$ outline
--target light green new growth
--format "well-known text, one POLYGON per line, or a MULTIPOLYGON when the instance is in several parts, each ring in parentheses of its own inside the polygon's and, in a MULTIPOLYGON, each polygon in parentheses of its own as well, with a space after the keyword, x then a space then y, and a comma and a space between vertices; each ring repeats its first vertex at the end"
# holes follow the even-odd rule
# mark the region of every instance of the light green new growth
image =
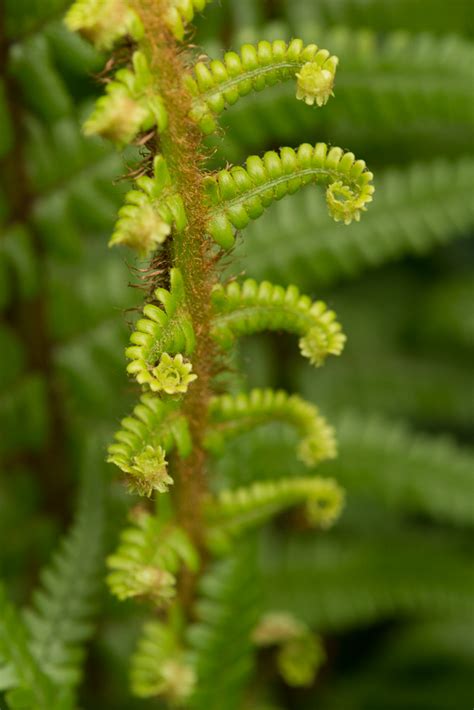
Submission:
POLYGON ((180 355, 180 351, 189 356, 193 353, 195 346, 195 337, 192 323, 186 305, 182 275, 178 269, 174 268, 170 274, 170 292, 162 288, 156 289, 154 294, 156 299, 163 307, 148 303, 143 310, 144 318, 137 321, 135 330, 130 337, 131 346, 126 350, 126 355, 132 362, 127 366, 127 371, 135 376, 138 383, 154 391, 159 391, 164 388, 154 372, 164 353, 180 355))
POLYGON ((174 35, 178 40, 183 40, 185 35, 186 27, 193 19, 196 12, 202 12, 205 8, 212 0, 170 0, 168 9, 165 14, 164 20, 174 35))
POLYGON ((261 216, 269 205, 288 194, 292 194, 310 182, 327 186, 326 193, 327 206, 333 219, 349 224, 354 220, 359 222, 361 213, 367 209, 366 205, 373 200, 374 188, 372 184, 373 174, 367 170, 364 160, 356 160, 354 154, 337 147, 329 148, 324 142, 314 145, 302 144, 295 150, 288 147, 281 148, 279 152, 269 151, 263 157, 251 156, 247 159, 245 168, 240 166, 222 170, 215 175, 206 178, 206 188, 210 206, 209 232, 219 245, 228 250, 234 243, 234 229, 244 229, 250 222, 261 216))
POLYGON ((298 477, 266 482, 257 482, 249 486, 233 490, 225 490, 208 500, 206 504, 206 517, 209 524, 208 538, 211 546, 218 547, 227 543, 227 539, 239 535, 247 530, 263 523, 288 508, 304 504, 303 511, 304 517, 309 525, 326 529, 332 526, 338 518, 344 504, 344 491, 333 479, 327 479, 317 476, 312 477, 298 477))
POLYGON ((317 407, 305 401, 297 395, 288 395, 284 390, 254 389, 249 393, 240 393, 235 396, 229 394, 213 397, 209 407, 210 429, 206 438, 206 445, 210 450, 217 451, 221 450, 226 440, 246 431, 253 430, 256 426, 274 421, 282 421, 295 427, 300 437, 298 448, 298 456, 307 466, 313 466, 327 459, 336 457, 336 443, 334 431, 320 415, 317 407))
POLYGON ((194 66, 192 75, 186 77, 186 86, 194 97, 193 106, 190 114, 205 134, 213 133, 217 127, 215 117, 222 113, 226 106, 235 104, 239 99, 253 91, 261 91, 266 87, 292 78, 297 80, 296 98, 305 100, 311 106, 315 101, 318 106, 323 106, 331 96, 338 59, 324 49, 320 49, 314 44, 305 45, 301 39, 294 39, 288 44, 280 40, 272 42, 262 41, 255 46, 248 44, 242 46, 239 53, 227 52, 224 56, 224 60, 213 60, 208 63, 201 61, 194 66))
POLYGON ((145 394, 138 405, 134 408, 132 416, 124 418, 121 423, 122 429, 115 434, 115 442, 109 446, 109 462, 116 464, 121 470, 129 475, 129 487, 141 495, 150 496, 154 491, 165 492, 173 482, 168 473, 166 454, 176 447, 180 456, 185 457, 191 452, 191 443, 187 421, 180 412, 179 403, 173 400, 164 400, 145 394))
POLYGON ((319 669, 326 659, 326 654, 320 637, 312 633, 308 626, 288 612, 267 612, 260 620, 252 634, 252 640, 259 646, 265 647, 274 645, 278 646, 277 665, 281 675, 289 686, 308 686, 312 684, 319 669))
POLYGON ((144 33, 143 26, 138 16, 125 0, 76 0, 69 10, 65 18, 65 23, 71 31, 77 31, 96 45, 98 49, 110 50, 116 41, 129 34, 134 40, 140 40, 144 33))
POLYGON ((197 553, 185 532, 178 527, 168 524, 145 512, 138 510, 130 515, 133 526, 122 531, 120 538, 120 544, 116 552, 107 558, 107 565, 110 571, 107 577, 107 582, 113 594, 122 600, 132 597, 146 597, 158 606, 166 606, 175 595, 176 574, 183 563, 190 570, 195 572, 200 564, 197 553))
POLYGON ((265 281, 258 283, 252 279, 246 279, 242 285, 232 280, 226 287, 220 284, 215 286, 212 296, 213 304, 216 315, 213 322, 212 335, 222 348, 230 348, 238 336, 250 334, 264 330, 286 330, 300 336, 299 343, 302 355, 310 360, 311 364, 321 366, 328 354, 339 355, 342 351, 346 339, 333 311, 329 310, 322 301, 313 302, 308 296, 301 295, 297 287, 292 285, 286 289, 265 281))
POLYGON ((132 689, 135 695, 142 698, 163 696, 169 700, 173 707, 183 707, 195 688, 196 674, 189 660, 189 654, 185 651, 176 630, 170 625, 156 620, 145 625, 138 647, 131 660, 131 668, 130 679, 132 689))
POLYGON ((125 145, 133 140, 139 132, 149 130, 156 125, 161 132, 166 129, 168 118, 161 96, 152 92, 153 81, 145 55, 137 50, 132 57, 133 71, 129 69, 120 69, 115 75, 115 79, 106 85, 106 95, 98 99, 95 110, 84 125, 84 132, 88 135, 98 134, 113 141, 119 145, 125 145))
MULTIPOLYGON (((313 301, 294 286, 284 288, 265 281, 221 284, 218 263, 223 250, 233 246, 236 233, 262 214, 269 205, 311 183, 324 184, 330 216, 346 224, 359 220, 373 196, 372 175, 353 154, 320 142, 249 157, 245 164, 211 173, 203 168, 202 136, 218 130, 217 116, 242 96, 292 78, 297 99, 323 108, 332 94, 338 58, 299 39, 244 45, 239 54, 229 51, 221 61, 199 62, 181 44, 196 11, 204 10, 208 0, 77 0, 68 13, 66 23, 105 49, 119 44, 120 65, 84 130, 108 138, 121 147, 134 142, 146 154, 118 216, 110 245, 127 245, 146 260, 147 299, 129 340, 127 370, 144 392, 130 416, 123 418, 107 459, 125 472, 130 492, 149 498, 170 489, 170 504, 161 501, 154 514, 140 508, 122 533, 117 551, 108 558, 108 586, 119 599, 144 598, 160 609, 160 620, 146 625, 131 665, 131 690, 141 698, 161 696, 168 705, 194 710, 239 710, 253 669, 255 649, 251 638, 259 617, 257 557, 252 531, 283 511, 296 508, 288 522, 327 529, 338 519, 344 503, 344 493, 334 479, 293 475, 232 490, 229 481, 214 495, 209 466, 231 438, 274 420, 293 426, 299 437, 297 456, 306 468, 336 457, 335 433, 314 405, 286 392, 259 389, 233 395, 224 392, 216 376, 228 365, 226 356, 238 337, 266 330, 286 330, 298 336, 301 353, 315 366, 342 352, 345 339, 335 315, 322 301, 313 301), (212 564, 215 555, 224 556, 219 565, 212 564)), ((311 682, 324 655, 317 639, 302 625, 278 649, 277 667, 289 685, 305 685, 311 682)))
POLYGON ((172 192, 171 185, 171 179, 166 162, 162 155, 156 155, 153 164, 153 178, 146 175, 137 178, 136 185, 140 190, 135 189, 128 192, 125 197, 125 205, 119 210, 118 217, 109 245, 124 244, 137 250, 140 257, 148 257, 162 244, 171 233, 173 227, 178 231, 182 231, 186 226, 187 220, 181 195, 172 192))

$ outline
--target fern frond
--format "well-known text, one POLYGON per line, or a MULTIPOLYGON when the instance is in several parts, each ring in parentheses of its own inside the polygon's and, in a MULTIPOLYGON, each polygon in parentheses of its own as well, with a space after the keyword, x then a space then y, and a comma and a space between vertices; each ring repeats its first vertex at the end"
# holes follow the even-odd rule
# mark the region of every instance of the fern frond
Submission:
POLYGON ((146 597, 159 606, 167 605, 175 595, 176 575, 183 563, 190 571, 196 572, 199 564, 197 553, 184 530, 176 526, 171 525, 139 509, 130 516, 133 527, 125 528, 120 534, 120 544, 116 552, 107 558, 107 565, 110 571, 107 577, 107 582, 113 594, 122 600, 132 597, 146 597))
MULTIPOLYGON (((25 620, 30 636, 30 647, 41 669, 58 686, 75 687, 81 679, 81 666, 84 654, 82 647, 84 641, 90 637, 92 630, 91 620, 94 612, 96 599, 101 582, 103 561, 104 511, 103 485, 100 479, 101 472, 93 465, 93 455, 90 451, 84 466, 82 489, 76 521, 50 564, 41 575, 42 586, 33 596, 32 607, 25 612, 25 620)), ((98 455, 95 448, 94 456, 98 455)))
POLYGON ((356 494, 370 493, 391 506, 405 511, 424 512, 438 520, 460 524, 474 524, 474 509, 472 503, 474 492, 474 458, 471 451, 457 446, 452 442, 443 438, 411 433, 406 427, 374 416, 368 418, 354 413, 348 413, 339 418, 337 429, 339 440, 340 455, 337 461, 329 462, 325 474, 331 475, 356 494))
MULTIPOLYGON (((474 522, 472 502, 474 483, 472 472, 474 468, 474 457, 471 449, 465 449, 439 437, 417 434, 395 422, 366 414, 347 413, 335 419, 338 436, 338 458, 324 464, 324 474, 333 478, 346 489, 348 500, 359 494, 385 510, 426 517, 445 523, 471 526, 474 522)), ((236 487, 252 485, 254 481, 273 482, 276 478, 285 480, 290 476, 308 476, 305 466, 294 460, 295 437, 290 431, 274 426, 246 435, 245 446, 239 441, 229 441, 222 456, 215 464, 221 486, 236 487)))
POLYGON ((183 648, 180 636, 180 629, 175 628, 176 624, 154 621, 145 625, 136 651, 131 660, 130 680, 133 694, 141 698, 163 696, 170 702, 173 707, 183 707, 185 702, 185 708, 195 687, 196 677, 194 669, 190 661, 189 654, 183 648))
POLYGON ((302 143, 296 151, 287 147, 281 149, 279 153, 268 151, 263 157, 251 156, 247 159, 245 168, 239 166, 221 171, 214 176, 208 176, 205 183, 210 207, 208 230, 216 242, 225 249, 230 248, 234 242, 234 229, 243 229, 252 220, 261 216, 270 204, 310 183, 326 184, 326 199, 329 212, 335 221, 342 221, 346 224, 359 220, 361 212, 366 210, 366 204, 372 201, 374 188, 371 183, 373 176, 367 169, 364 161, 355 159, 353 154, 336 147, 329 149, 325 143, 318 143, 314 146, 302 143))
POLYGON ((130 6, 127 0, 76 0, 67 12, 64 20, 70 32, 79 32, 82 36, 90 41, 99 49, 110 50, 115 43, 128 35, 135 40, 141 39, 144 31, 142 24, 138 16, 130 6))
POLYGON ((296 395, 289 395, 284 390, 254 389, 249 393, 240 393, 235 396, 228 394, 217 396, 211 399, 209 407, 209 429, 206 439, 206 447, 215 451, 221 449, 225 441, 243 432, 251 430, 259 425, 278 420, 293 425, 299 433, 298 457, 306 465, 311 466, 336 456, 336 443, 334 431, 320 415, 318 408, 296 395))
POLYGON ((221 347, 228 348, 232 346, 238 336, 251 334, 263 330, 284 330, 300 335, 299 345, 302 355, 308 358, 313 365, 321 366, 328 354, 339 355, 342 351, 345 341, 345 337, 333 311, 327 309, 326 304, 321 301, 314 302, 307 296, 301 294, 296 286, 291 285, 286 290, 282 287, 265 281, 258 283, 252 279, 246 279, 242 285, 235 281, 230 282, 226 287, 220 284, 215 286, 212 295, 213 306, 216 314, 213 321, 212 335, 221 347))
POLYGON ((386 8, 376 0, 322 0, 316 4, 306 1, 295 3, 288 1, 285 8, 285 14, 290 22, 293 30, 306 27, 314 22, 322 23, 326 31, 330 31, 332 27, 350 23, 351 27, 371 28, 380 32, 406 29, 423 32, 431 31, 457 34, 464 33, 472 35, 474 31, 474 24, 470 0, 458 0, 448 14, 443 0, 430 0, 428 7, 425 0, 398 0, 386 8))
POLYGON ((312 633, 308 626, 292 615, 285 612, 272 612, 265 613, 252 633, 252 640, 259 646, 267 647, 278 644, 277 665, 280 673, 287 684, 295 687, 312 685, 317 672, 326 658, 321 638, 312 633))
POLYGON ((304 504, 304 516, 310 525, 326 529, 333 525, 341 513, 344 502, 344 491, 333 479, 314 477, 296 477, 274 481, 257 482, 249 486, 236 489, 226 489, 208 500, 206 506, 206 515, 209 527, 208 531, 210 543, 214 539, 220 542, 228 536, 232 537, 240 534, 248 529, 264 523, 285 509, 304 504))
POLYGON ((235 104, 239 98, 250 93, 289 79, 296 79, 297 88, 296 97, 311 105, 316 102, 319 107, 325 105, 331 95, 338 59, 324 49, 320 49, 314 44, 305 45, 301 39, 294 39, 288 44, 280 39, 273 42, 261 41, 255 46, 246 43, 242 46, 239 53, 227 52, 224 56, 224 61, 212 60, 209 65, 201 61, 194 66, 192 75, 186 76, 186 85, 194 96, 193 107, 190 114, 205 134, 213 133, 217 126, 216 117, 229 105, 235 104))
POLYGON ((182 353, 189 355, 193 352, 195 345, 195 337, 191 319, 188 313, 185 301, 183 281, 181 273, 178 268, 172 268, 170 274, 170 291, 159 287, 155 292, 155 298, 162 304, 163 308, 150 304, 145 305, 143 312, 144 317, 136 323, 135 329, 130 338, 131 345, 126 351, 126 356, 133 361, 127 366, 127 371, 134 375, 139 384, 145 385, 153 391, 159 391, 163 389, 161 382, 157 378, 153 370, 158 366, 163 353, 174 354, 182 353))
POLYGON ((391 169, 381 173, 377 181, 377 198, 361 224, 352 224, 350 234, 325 219, 323 200, 311 191, 305 190, 283 205, 275 204, 259 222, 249 225, 245 247, 241 252, 250 273, 257 278, 271 278, 277 280, 296 280, 307 287, 317 282, 324 285, 349 277, 354 277, 367 268, 373 268, 408 254, 422 254, 465 233, 474 222, 474 206, 469 198, 474 182, 474 159, 463 158, 457 161, 438 160, 434 162, 415 164, 406 169, 391 169))
POLYGON ((142 176, 136 180, 136 186, 140 189, 135 189, 125 194, 125 205, 119 210, 118 217, 109 245, 125 244, 137 250, 141 257, 148 257, 161 244, 166 240, 173 227, 178 231, 182 231, 187 223, 186 215, 182 198, 177 193, 170 193, 171 180, 166 162, 162 156, 157 155, 154 160, 154 177, 142 176))
POLYGON ((198 601, 195 608, 197 620, 188 630, 188 638, 193 654, 193 662, 197 677, 196 690, 189 700, 189 710, 221 710, 224 698, 226 710, 236 710, 240 708, 244 688, 252 670, 254 661, 251 634, 259 616, 259 592, 255 581, 256 565, 254 540, 240 540, 231 554, 213 565, 200 580, 198 601))
POLYGON ((176 446, 179 453, 183 458, 191 452, 191 441, 186 418, 179 412, 179 403, 173 400, 163 400, 148 394, 142 396, 139 404, 134 408, 132 416, 124 418, 121 423, 122 429, 115 434, 115 443, 110 444, 108 461, 116 465, 129 476, 130 488, 142 495, 150 496, 154 490, 164 492, 173 481, 167 472, 166 454, 176 446))
POLYGON ((185 35, 186 27, 193 19, 196 12, 202 12, 205 8, 212 0, 169 0, 168 4, 169 6, 165 11, 164 19, 169 28, 178 40, 183 40, 185 35))
POLYGON ((129 144, 139 132, 149 130, 155 125, 161 133, 168 127, 168 116, 161 96, 156 92, 153 82, 153 78, 144 53, 137 50, 132 56, 133 70, 124 67, 115 74, 115 78, 106 85, 106 94, 98 99, 93 112, 84 125, 84 131, 86 135, 100 135, 122 146, 129 144))
POLYGON ((0 691, 8 691, 6 697, 10 708, 24 708, 29 707, 35 710, 52 710, 58 707, 55 702, 55 690, 50 680, 41 670, 38 662, 30 650, 27 635, 27 631, 21 618, 14 607, 8 602, 4 588, 0 585, 0 691))
POLYGON ((268 537, 260 556, 260 565, 265 606, 268 610, 283 609, 298 616, 312 627, 320 630, 345 628, 399 615, 427 613, 431 614, 470 613, 472 602, 470 591, 474 582, 472 566, 468 563, 469 545, 467 539, 455 533, 433 531, 426 527, 417 529, 404 522, 402 527, 388 522, 381 514, 375 535, 373 526, 337 526, 328 536, 319 536, 316 545, 314 538, 284 534, 272 539, 268 537), (442 572, 438 563, 443 560, 442 572))
MULTIPOLYGON (((434 153, 451 157, 454 152, 470 151, 470 136, 473 130, 474 116, 470 90, 473 55, 472 43, 455 36, 427 35, 425 29, 420 35, 398 32, 382 37, 366 29, 355 30, 350 21, 346 25, 323 29, 311 23, 299 26, 297 31, 279 26, 279 33, 290 37, 296 35, 308 41, 323 34, 328 45, 340 59, 341 67, 337 79, 337 100, 332 102, 330 111, 319 113, 316 134, 313 113, 296 103, 290 86, 284 84, 260 95, 249 95, 244 102, 222 116, 222 124, 226 131, 225 158, 234 162, 265 146, 292 144, 305 135, 312 141, 318 137, 343 145, 353 145, 355 150, 372 150, 372 159, 377 159, 382 149, 389 150, 396 140, 401 159, 412 160, 414 155, 431 159, 434 153)), ((262 34, 272 37, 272 29, 270 25, 262 34)))

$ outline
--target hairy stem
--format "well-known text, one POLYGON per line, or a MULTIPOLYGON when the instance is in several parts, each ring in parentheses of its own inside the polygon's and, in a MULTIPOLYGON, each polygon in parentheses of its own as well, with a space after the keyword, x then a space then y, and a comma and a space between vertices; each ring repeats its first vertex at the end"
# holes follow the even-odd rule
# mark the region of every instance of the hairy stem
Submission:
POLYGON ((201 533, 201 500, 206 490, 205 473, 205 454, 202 443, 205 430, 215 347, 210 337, 211 309, 211 290, 215 279, 206 230, 206 215, 203 185, 201 133, 188 116, 192 98, 181 82, 186 69, 186 54, 162 22, 165 3, 151 0, 136 0, 136 9, 141 18, 146 31, 145 45, 157 89, 163 98, 169 118, 169 128, 159 139, 159 150, 166 160, 173 180, 184 202, 189 223, 183 233, 173 236, 172 265, 180 269, 183 277, 187 304, 191 316, 196 337, 196 349, 192 358, 193 371, 199 376, 189 389, 183 404, 183 411, 189 422, 193 443, 193 451, 187 459, 174 458, 173 474, 175 478, 178 519, 199 546, 201 533))

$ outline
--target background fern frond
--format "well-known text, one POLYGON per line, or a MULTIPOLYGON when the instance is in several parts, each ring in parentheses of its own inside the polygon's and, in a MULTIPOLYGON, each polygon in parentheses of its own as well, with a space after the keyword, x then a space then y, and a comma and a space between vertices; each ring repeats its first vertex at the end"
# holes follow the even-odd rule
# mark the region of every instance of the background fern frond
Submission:
POLYGON ((253 668, 254 656, 251 634, 259 615, 259 599, 257 587, 254 583, 255 576, 255 545, 253 539, 243 540, 231 555, 213 565, 202 578, 196 610, 197 622, 189 628, 189 642, 194 654, 194 665, 197 675, 197 689, 188 706, 193 710, 221 710, 224 697, 229 710, 236 710, 240 706, 245 684, 253 668))
POLYGON ((7 599, 3 585, 0 589, 0 691, 8 691, 6 698, 10 709, 30 707, 35 710, 61 710, 55 702, 55 693, 52 683, 41 670, 36 659, 30 650, 27 635, 27 631, 19 614, 7 599))
POLYGON ((439 532, 401 525, 376 513, 367 526, 349 524, 349 509, 341 523, 329 535, 318 538, 317 544, 312 536, 298 538, 293 535, 280 535, 275 539, 268 538, 260 558, 266 609, 288 609, 319 630, 334 629, 366 623, 373 620, 421 613, 435 615, 454 612, 459 609, 469 616, 471 605, 469 589, 473 582, 472 567, 467 562, 468 547, 467 538, 456 534, 441 536, 439 532), (439 568, 439 560, 443 560, 443 572, 439 568), (377 524, 377 535, 371 528, 377 524))
POLYGON ((32 652, 43 672, 58 686, 76 687, 81 678, 81 668, 84 655, 83 645, 93 632, 92 619, 96 609, 98 591, 102 582, 103 566, 105 513, 104 508, 104 495, 101 469, 94 465, 97 447, 91 446, 83 466, 83 480, 76 520, 70 532, 64 539, 51 564, 41 573, 41 588, 35 592, 31 608, 25 612, 25 620, 30 636, 30 644, 32 652))

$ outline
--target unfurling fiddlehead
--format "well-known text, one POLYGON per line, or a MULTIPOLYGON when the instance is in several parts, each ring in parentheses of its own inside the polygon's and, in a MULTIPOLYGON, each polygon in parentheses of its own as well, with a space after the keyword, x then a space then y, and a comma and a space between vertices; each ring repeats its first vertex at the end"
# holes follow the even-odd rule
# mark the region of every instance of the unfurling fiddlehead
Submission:
POLYGON ((319 414, 318 409, 295 394, 291 396, 282 390, 275 391, 270 389, 263 390, 255 389, 248 394, 240 393, 234 397, 228 393, 211 399, 209 410, 210 420, 210 431, 206 439, 206 445, 211 450, 220 450, 226 439, 245 431, 252 430, 255 426, 273 421, 282 421, 294 425, 300 436, 300 443, 298 447, 298 456, 307 466, 313 466, 327 459, 336 457, 336 447, 334 431, 319 414))
POLYGON ((259 218, 270 204, 310 183, 326 184, 326 198, 329 212, 333 219, 349 224, 354 220, 359 221, 361 213, 372 199, 374 188, 371 182, 374 175, 366 169, 365 161, 355 159, 353 154, 336 147, 329 149, 323 142, 315 145, 303 144, 296 150, 286 147, 281 149, 279 153, 272 151, 265 153, 263 157, 251 156, 247 159, 246 167, 235 167, 220 171, 217 175, 206 178, 206 187, 210 205, 209 232, 218 244, 224 248, 230 248, 234 242, 234 229, 244 229, 251 220, 259 218))
POLYGON ((227 52, 224 56, 224 61, 213 60, 208 64, 199 61, 194 67, 192 76, 186 76, 186 84, 194 98, 190 116, 196 120, 204 133, 211 133, 218 127, 215 118, 223 111, 226 106, 235 104, 239 98, 248 94, 252 91, 260 91, 266 87, 293 78, 297 80, 296 97, 311 105, 316 102, 320 107, 326 104, 332 92, 338 59, 324 49, 320 49, 314 44, 305 45, 301 39, 295 39, 288 44, 280 40, 272 42, 260 41, 256 47, 249 44, 243 45, 239 53, 227 52))
POLYGON ((184 531, 178 527, 168 524, 145 512, 138 510, 132 516, 133 526, 122 531, 120 546, 114 554, 108 557, 107 562, 110 571, 107 580, 113 594, 122 600, 131 597, 147 597, 158 605, 166 605, 175 595, 176 574, 183 563, 190 571, 196 571, 199 565, 197 553, 184 531))
MULTIPOLYGON (((147 301, 131 335, 127 371, 142 389, 141 401, 123 421, 109 449, 109 460, 125 472, 131 492, 146 497, 171 491, 171 503, 159 501, 155 512, 139 508, 122 534, 118 550, 108 558, 110 590, 121 599, 138 597, 161 609, 162 619, 147 625, 132 662, 131 683, 136 696, 162 696, 171 704, 199 710, 221 707, 223 697, 236 708, 253 665, 252 634, 258 621, 256 548, 250 531, 284 510, 295 508, 305 525, 328 529, 341 513, 345 494, 334 480, 317 476, 291 477, 235 489, 230 481, 216 494, 206 480, 209 466, 230 438, 274 419, 293 426, 299 437, 297 456, 310 467, 336 456, 335 434, 314 405, 280 391, 253 389, 249 394, 223 394, 215 377, 226 363, 225 356, 238 337, 264 330, 286 330, 298 336, 301 353, 319 367, 329 355, 340 355, 346 340, 333 312, 321 301, 313 301, 292 286, 285 289, 265 281, 221 284, 217 267, 223 250, 233 246, 236 232, 261 215, 269 205, 311 183, 324 184, 330 216, 346 224, 359 219, 373 195, 372 174, 352 153, 321 143, 267 152, 262 158, 250 155, 245 164, 211 173, 203 168, 202 136, 216 130, 219 113, 246 94, 288 79, 296 82, 296 98, 323 108, 332 93, 338 59, 326 50, 296 40, 243 46, 239 53, 228 52, 222 60, 196 61, 180 43, 195 12, 206 7, 206 0, 77 0, 67 15, 67 24, 106 50, 120 42, 119 68, 85 126, 85 132, 99 134, 122 146, 135 141, 147 155, 120 211, 110 245, 128 245, 150 263, 147 301), (216 673, 227 657, 229 672, 216 673), (212 555, 224 556, 214 568, 212 555)), ((303 625, 293 624, 293 633, 270 642, 280 644, 278 665, 287 683, 299 685, 311 682, 321 654, 316 641, 303 625)), ((261 624, 253 639, 259 644, 263 633, 261 624)))
POLYGON ((311 685, 319 668, 325 660, 326 656, 320 637, 313 634, 306 624, 296 618, 292 614, 285 612, 268 612, 261 618, 252 635, 252 639, 257 646, 264 647, 278 647, 277 660, 278 670, 289 686, 306 686, 311 685))
POLYGON ((228 348, 233 345, 236 337, 266 330, 284 330, 300 335, 299 345, 302 355, 310 360, 311 364, 321 366, 328 354, 339 355, 342 351, 346 339, 333 311, 329 310, 322 301, 313 302, 308 296, 301 295, 296 286, 290 286, 286 289, 265 281, 258 283, 252 279, 247 279, 241 286, 236 280, 226 286, 218 285, 213 290, 212 297, 215 314, 212 329, 213 337, 221 347, 228 348))
POLYGON ((265 522, 280 512, 303 503, 303 513, 308 525, 327 529, 339 518, 344 502, 344 494, 342 489, 334 480, 314 477, 298 477, 267 482, 260 482, 235 490, 225 490, 216 496, 209 499, 206 504, 206 517, 209 525, 208 536, 209 544, 217 549, 226 544, 235 536, 265 522))
POLYGON ((132 416, 124 418, 121 423, 122 427, 115 435, 115 442, 109 446, 109 461, 115 464, 128 475, 130 489, 142 495, 149 496, 155 491, 165 492, 173 482, 168 473, 166 456, 175 446, 182 457, 189 455, 192 446, 186 418, 180 413, 179 404, 172 400, 165 400, 145 394, 138 405, 134 408, 132 416))

